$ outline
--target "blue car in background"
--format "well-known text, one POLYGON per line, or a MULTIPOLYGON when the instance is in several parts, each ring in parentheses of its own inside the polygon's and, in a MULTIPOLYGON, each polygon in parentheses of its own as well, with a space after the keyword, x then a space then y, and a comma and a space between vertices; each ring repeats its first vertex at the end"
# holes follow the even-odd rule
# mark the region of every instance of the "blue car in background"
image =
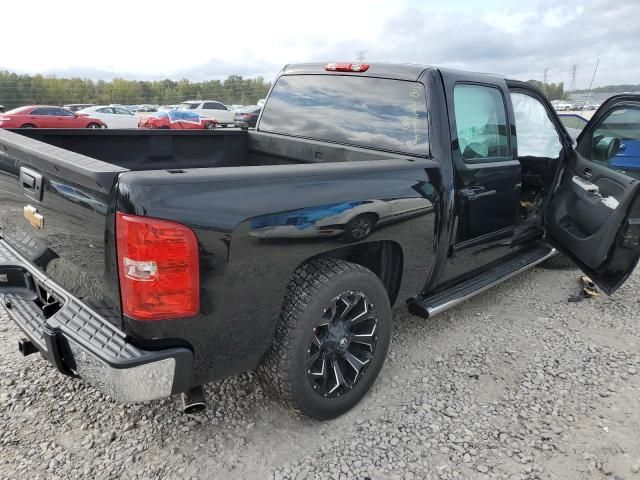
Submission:
POLYGON ((616 110, 609 113, 593 132, 591 142, 591 148, 588 154, 590 159, 612 168, 621 171, 632 178, 640 179, 640 106, 616 110))
MULTIPOLYGON (((612 168, 622 171, 632 177, 640 179, 640 132, 636 131, 640 116, 637 110, 629 109, 612 113, 594 134, 590 158, 607 165, 612 168)), ((560 113, 558 115, 562 123, 575 141, 589 120, 580 115, 571 113, 570 114, 560 113)))
POLYGON ((640 172, 640 140, 632 139, 624 139, 620 139, 620 144, 614 157, 609 160, 609 164, 612 168, 628 171, 636 171, 636 178, 640 172))

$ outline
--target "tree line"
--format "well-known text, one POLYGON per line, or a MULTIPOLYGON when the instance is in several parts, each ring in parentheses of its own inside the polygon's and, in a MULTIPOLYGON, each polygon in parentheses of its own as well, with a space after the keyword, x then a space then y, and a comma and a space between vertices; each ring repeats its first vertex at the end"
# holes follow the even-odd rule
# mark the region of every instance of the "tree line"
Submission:
POLYGON ((204 99, 215 100, 228 104, 250 105, 265 97, 271 85, 263 77, 247 78, 233 74, 224 80, 212 80, 200 82, 192 82, 186 79, 176 81, 168 79, 153 81, 130 80, 119 78, 108 80, 95 80, 84 78, 60 78, 53 76, 18 74, 0 70, 0 104, 9 109, 20 106, 36 104, 57 105, 76 103, 109 104, 146 104, 169 105, 192 99, 204 99))
MULTIPOLYGON (((613 93, 636 92, 640 92, 640 84, 622 84, 620 85, 607 85, 591 89, 591 92, 596 93, 613 93)), ((588 89, 584 89, 580 90, 576 90, 575 93, 584 93, 588 92, 588 89)))
POLYGON ((555 83, 544 83, 533 79, 526 82, 533 85, 542 91, 546 95, 549 100, 567 100, 569 97, 569 92, 565 92, 563 82, 555 83))

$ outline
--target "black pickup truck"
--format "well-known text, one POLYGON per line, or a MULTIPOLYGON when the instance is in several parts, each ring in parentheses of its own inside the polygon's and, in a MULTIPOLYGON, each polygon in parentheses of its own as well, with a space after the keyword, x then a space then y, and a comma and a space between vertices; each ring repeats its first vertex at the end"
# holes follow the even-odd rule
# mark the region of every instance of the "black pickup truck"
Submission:
POLYGON ((613 168, 610 160, 624 154, 625 144, 640 140, 640 97, 619 95, 604 103, 574 145, 545 96, 529 84, 497 77, 411 64, 290 64, 278 76, 254 130, 169 131, 0 130, 0 296, 9 315, 26 334, 18 346, 24 354, 39 352, 64 374, 82 377, 119 401, 144 401, 181 393, 199 394, 204 383, 255 368, 266 389, 295 410, 320 419, 333 418, 355 405, 370 388, 383 364, 391 338, 392 305, 405 301, 413 313, 427 318, 542 262, 571 259, 607 293, 613 293, 629 276, 640 257, 640 184, 633 171, 613 168))

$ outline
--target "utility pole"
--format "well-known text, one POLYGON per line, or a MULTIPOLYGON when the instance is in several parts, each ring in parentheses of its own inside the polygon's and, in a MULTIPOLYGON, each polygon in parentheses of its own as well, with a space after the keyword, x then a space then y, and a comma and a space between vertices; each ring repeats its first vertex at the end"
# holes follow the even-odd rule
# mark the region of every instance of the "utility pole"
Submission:
POLYGON ((547 84, 548 74, 549 69, 547 66, 544 70, 543 79, 543 84, 545 85, 547 84))
POLYGON ((576 86, 576 77, 578 66, 577 64, 573 64, 571 68, 571 79, 569 93, 572 93, 576 86))
POLYGON ((356 58, 359 63, 364 63, 366 56, 367 50, 358 50, 360 51, 356 51, 356 58))

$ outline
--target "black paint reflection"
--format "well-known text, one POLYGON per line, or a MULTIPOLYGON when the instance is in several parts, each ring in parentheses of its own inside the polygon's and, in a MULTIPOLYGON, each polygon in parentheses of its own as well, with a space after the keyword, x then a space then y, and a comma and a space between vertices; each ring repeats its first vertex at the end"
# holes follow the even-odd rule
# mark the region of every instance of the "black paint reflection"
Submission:
POLYGON ((108 206, 105 202, 99 199, 83 190, 64 183, 54 181, 50 181, 50 186, 55 192, 69 200, 82 206, 92 209, 97 212, 106 215, 108 206))
POLYGON ((105 264, 104 250, 106 217, 108 212, 108 198, 104 193, 72 183, 48 172, 44 173, 43 200, 38 201, 26 196, 19 179, 20 166, 38 169, 32 165, 27 165, 7 154, 0 153, 0 236, 42 272, 79 299, 103 298, 106 290, 104 286, 105 264), (34 228, 24 216, 24 208, 28 205, 33 206, 44 217, 43 228, 34 228))

